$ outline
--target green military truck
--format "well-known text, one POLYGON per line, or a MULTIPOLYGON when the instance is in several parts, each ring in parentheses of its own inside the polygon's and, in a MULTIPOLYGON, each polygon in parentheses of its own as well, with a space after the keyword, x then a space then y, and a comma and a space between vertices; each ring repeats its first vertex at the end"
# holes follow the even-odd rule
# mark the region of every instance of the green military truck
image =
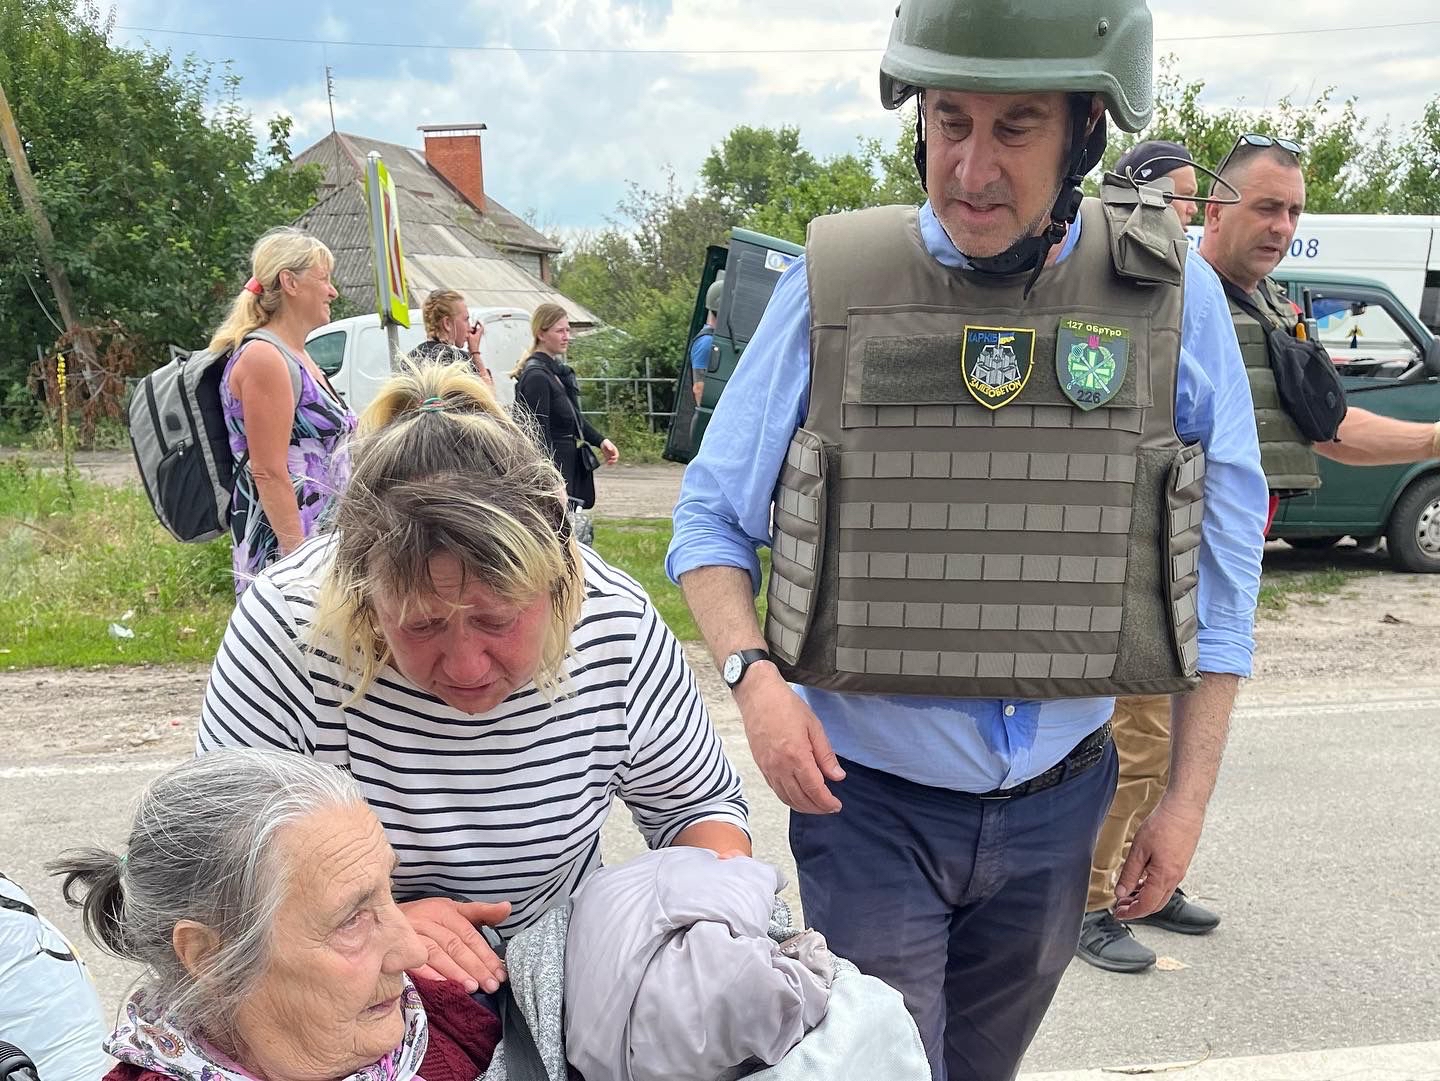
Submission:
POLYGON ((681 358, 675 393, 675 408, 663 456, 670 461, 688 463, 698 449, 714 409, 745 348, 755 330, 782 272, 804 251, 801 246, 749 230, 733 228, 728 246, 709 246, 698 288, 689 331, 685 356, 681 358), (689 353, 690 345, 706 324, 705 298, 709 287, 723 271, 724 279, 701 401, 697 407, 692 393, 693 379, 689 353))
MULTIPOLYGON (((1321 271, 1292 270, 1283 267, 1275 275, 1314 325, 1319 339, 1338 367, 1351 405, 1397 419, 1430 422, 1440 419, 1440 341, 1382 282, 1321 271)), ((1269 534, 1299 548, 1324 549, 1349 535, 1362 542, 1383 536, 1394 565, 1407 571, 1440 572, 1440 458, 1413 464, 1376 467, 1346 466, 1320 458, 1320 488, 1283 501, 1269 534)))

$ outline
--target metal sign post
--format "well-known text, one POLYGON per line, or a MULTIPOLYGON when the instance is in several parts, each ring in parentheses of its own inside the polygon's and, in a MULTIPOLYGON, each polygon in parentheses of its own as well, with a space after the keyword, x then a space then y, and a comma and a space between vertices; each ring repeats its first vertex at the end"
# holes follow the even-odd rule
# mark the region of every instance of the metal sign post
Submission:
POLYGON ((409 304, 403 253, 400 240, 398 208, 394 184, 378 152, 371 151, 367 157, 366 188, 370 211, 372 248, 376 273, 377 307, 382 326, 386 328, 392 369, 396 367, 399 351, 397 326, 410 327, 409 304))

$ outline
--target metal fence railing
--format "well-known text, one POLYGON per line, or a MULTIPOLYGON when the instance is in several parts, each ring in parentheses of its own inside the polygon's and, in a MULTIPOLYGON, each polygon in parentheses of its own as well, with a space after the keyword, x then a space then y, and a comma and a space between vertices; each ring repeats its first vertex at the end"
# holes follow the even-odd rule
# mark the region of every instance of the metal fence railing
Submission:
POLYGON ((645 363, 645 375, 632 377, 578 376, 581 393, 582 411, 587 417, 604 419, 617 411, 638 415, 643 413, 652 431, 665 432, 674 416, 674 401, 675 377, 654 377, 648 358, 645 363), (598 393, 588 391, 593 386, 598 393), (637 408, 643 402, 644 410, 637 408))

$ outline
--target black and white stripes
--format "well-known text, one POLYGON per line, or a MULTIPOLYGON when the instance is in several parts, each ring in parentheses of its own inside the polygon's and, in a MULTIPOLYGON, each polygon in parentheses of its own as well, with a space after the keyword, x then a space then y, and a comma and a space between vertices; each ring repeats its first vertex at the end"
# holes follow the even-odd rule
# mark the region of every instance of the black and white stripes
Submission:
POLYGON ((397 899, 434 895, 513 903, 507 934, 523 926, 570 892, 599 862, 600 830, 615 795, 622 797, 651 847, 664 847, 693 822, 717 819, 745 827, 746 811, 738 777, 724 756, 694 679, 676 641, 636 582, 584 549, 586 599, 572 639, 564 696, 550 703, 530 684, 484 716, 470 716, 447 707, 388 666, 365 695, 347 708, 351 680, 324 641, 306 649, 319 585, 330 561, 331 542, 316 539, 266 573, 241 597, 213 666, 197 739, 198 753, 226 746, 282 747, 349 769, 380 819, 401 861, 395 880, 397 899))

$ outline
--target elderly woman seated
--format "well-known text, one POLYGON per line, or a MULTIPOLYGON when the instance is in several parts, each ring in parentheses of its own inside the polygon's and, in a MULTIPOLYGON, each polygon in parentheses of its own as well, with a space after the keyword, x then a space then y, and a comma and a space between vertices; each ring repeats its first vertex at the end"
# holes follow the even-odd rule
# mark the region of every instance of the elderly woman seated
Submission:
POLYGON ((53 864, 67 900, 82 908, 87 931, 105 950, 145 965, 147 972, 105 1048, 119 1062, 106 1081, 338 1081, 471 1081, 485 1070, 501 1033, 497 1017, 453 984, 411 978, 405 972, 423 965, 426 949, 390 894, 396 856, 349 774, 294 753, 227 749, 181 765, 152 782, 142 798, 123 856, 98 848, 69 853, 53 864))

